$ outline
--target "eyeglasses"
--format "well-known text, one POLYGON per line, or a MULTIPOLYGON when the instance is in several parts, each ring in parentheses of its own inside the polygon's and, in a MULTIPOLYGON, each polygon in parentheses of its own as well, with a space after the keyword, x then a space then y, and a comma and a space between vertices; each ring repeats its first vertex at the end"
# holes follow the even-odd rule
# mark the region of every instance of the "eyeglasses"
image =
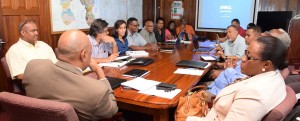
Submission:
POLYGON ((247 50, 245 50, 245 55, 247 58, 247 60, 260 60, 258 59, 254 59, 256 58, 249 57, 250 52, 247 50))
POLYGON ((135 25, 133 24, 129 24, 136 27, 139 27, 139 24, 135 25))

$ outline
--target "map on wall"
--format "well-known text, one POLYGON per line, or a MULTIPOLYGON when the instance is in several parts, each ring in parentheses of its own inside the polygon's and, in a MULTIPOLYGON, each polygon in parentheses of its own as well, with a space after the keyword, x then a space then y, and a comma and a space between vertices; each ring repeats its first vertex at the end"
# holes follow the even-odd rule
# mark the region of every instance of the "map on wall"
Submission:
POLYGON ((51 14, 52 28, 52 32, 60 32, 71 29, 88 29, 90 25, 94 19, 99 18, 106 20, 109 24, 109 28, 113 26, 115 21, 121 19, 126 20, 131 17, 136 17, 139 21, 141 26, 142 18, 142 0, 51 0, 51 14))

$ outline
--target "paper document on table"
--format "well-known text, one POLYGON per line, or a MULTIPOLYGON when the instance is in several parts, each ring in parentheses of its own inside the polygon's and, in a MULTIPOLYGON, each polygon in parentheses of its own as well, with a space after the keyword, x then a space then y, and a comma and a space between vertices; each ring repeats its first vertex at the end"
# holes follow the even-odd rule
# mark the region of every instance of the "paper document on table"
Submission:
POLYGON ((100 66, 113 67, 121 67, 127 64, 129 61, 123 61, 121 62, 113 62, 101 63, 97 64, 100 66))
POLYGON ((164 98, 171 99, 175 97, 178 93, 182 91, 181 89, 177 89, 170 91, 158 90, 157 91, 156 86, 153 87, 147 90, 137 92, 140 93, 150 95, 152 95, 164 98))
POLYGON ((150 80, 149 80, 142 78, 138 77, 132 80, 121 83, 122 86, 126 86, 137 90, 142 91, 149 89, 152 87, 156 87, 156 84, 157 86, 160 82, 161 84, 161 82, 150 80))
POLYGON ((217 59, 215 57, 207 55, 201 55, 201 58, 206 61, 215 61, 217 59))
POLYGON ((149 53, 143 50, 144 51, 126 51, 126 55, 134 57, 147 56, 149 55, 149 53))
POLYGON ((183 74, 192 75, 201 76, 203 74, 204 70, 201 70, 192 68, 182 69, 184 68, 179 68, 173 73, 179 74, 183 74))
POLYGON ((116 58, 115 61, 120 60, 126 59, 130 57, 131 56, 120 56, 116 58))

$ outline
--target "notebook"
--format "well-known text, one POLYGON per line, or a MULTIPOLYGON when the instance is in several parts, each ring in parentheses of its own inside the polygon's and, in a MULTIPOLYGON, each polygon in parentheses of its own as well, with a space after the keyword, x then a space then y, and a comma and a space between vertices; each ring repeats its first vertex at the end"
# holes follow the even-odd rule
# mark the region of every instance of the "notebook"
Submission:
POLYGON ((199 43, 197 39, 194 39, 193 42, 194 48, 193 52, 208 52, 212 50, 214 49, 211 47, 201 47, 200 48, 199 43))
POLYGON ((136 78, 137 77, 141 77, 149 73, 151 71, 147 70, 137 69, 133 69, 128 71, 124 73, 123 72, 123 76, 132 77, 136 78))
POLYGON ((187 60, 181 60, 181 61, 176 63, 176 66, 193 67, 194 68, 206 68, 204 67, 208 65, 208 63, 204 62, 193 61, 187 60))
POLYGON ((106 76, 107 79, 110 84, 112 89, 114 89, 121 85, 122 82, 127 82, 125 81, 127 80, 118 78, 110 77, 106 76))
POLYGON ((129 65, 140 65, 144 66, 148 65, 154 61, 154 59, 148 58, 136 58, 136 59, 131 61, 128 63, 126 64, 129 65))

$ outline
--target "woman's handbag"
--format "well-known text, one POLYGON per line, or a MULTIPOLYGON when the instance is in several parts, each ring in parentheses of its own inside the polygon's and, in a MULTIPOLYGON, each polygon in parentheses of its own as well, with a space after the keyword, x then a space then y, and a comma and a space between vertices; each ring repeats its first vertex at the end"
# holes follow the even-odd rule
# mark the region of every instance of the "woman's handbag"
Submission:
POLYGON ((183 97, 180 97, 180 98, 175 114, 175 120, 178 121, 185 121, 188 116, 197 116, 201 117, 206 116, 206 115, 208 111, 208 105, 206 101, 205 100, 207 97, 205 93, 205 90, 208 88, 205 86, 200 85, 202 86, 195 86, 193 89, 189 90, 187 95, 183 97))

